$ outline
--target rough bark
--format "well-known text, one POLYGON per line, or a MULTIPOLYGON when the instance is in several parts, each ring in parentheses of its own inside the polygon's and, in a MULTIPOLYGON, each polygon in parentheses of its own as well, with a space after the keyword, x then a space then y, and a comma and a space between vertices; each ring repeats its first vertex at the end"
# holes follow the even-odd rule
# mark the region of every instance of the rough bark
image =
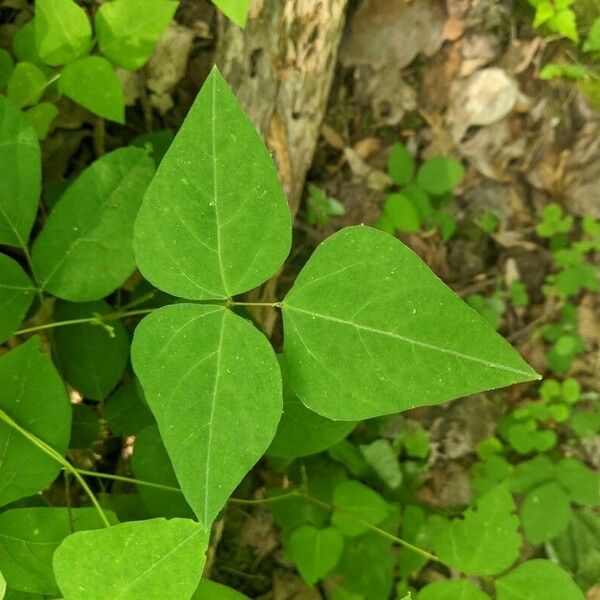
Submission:
POLYGON ((221 20, 219 40, 216 57, 217 64, 237 94, 242 104, 263 136, 274 155, 279 169, 281 180, 293 214, 297 212, 306 174, 311 164, 329 93, 342 31, 347 0, 252 0, 246 29, 242 30, 225 19, 221 20))

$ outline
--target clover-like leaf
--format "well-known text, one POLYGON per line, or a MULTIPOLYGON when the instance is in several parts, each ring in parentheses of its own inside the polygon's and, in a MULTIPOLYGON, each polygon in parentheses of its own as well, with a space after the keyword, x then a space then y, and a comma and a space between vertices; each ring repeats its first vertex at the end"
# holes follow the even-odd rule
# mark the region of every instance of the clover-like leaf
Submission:
POLYGON ((572 515, 569 499, 562 487, 554 482, 548 482, 528 492, 520 508, 520 517, 526 537, 534 544, 539 544, 551 540, 564 532, 567 528, 572 515), (551 520, 547 517, 552 514, 551 520))
POLYGON ((289 538, 287 545, 288 552, 296 565, 301 575, 308 584, 312 585, 324 577, 336 567, 343 551, 344 543, 344 537, 341 531, 336 527, 329 527, 322 529, 318 529, 310 525, 306 525, 295 530, 289 538))
POLYGON ((522 540, 517 531, 519 523, 518 518, 513 514, 515 503, 510 493, 503 486, 498 486, 480 497, 475 508, 468 509, 463 519, 456 519, 451 522, 449 527, 445 528, 437 538, 434 545, 437 556, 445 563, 467 574, 484 576, 497 574, 505 570, 517 559, 522 540))
POLYGON ((56 579, 63 595, 70 600, 157 600, 190 598, 200 580, 210 533, 199 524, 189 519, 152 519, 124 523, 102 530, 77 532, 66 538, 55 553, 53 562, 56 579))
MULTIPOLYGON (((61 453, 66 452, 70 436, 71 422, 71 407, 66 394, 63 383, 47 355, 40 352, 40 338, 36 336, 4 355, 0 359, 0 410, 21 427, 29 431, 61 453)), ((4 421, 0 421, 0 506, 37 492, 50 484, 60 471, 60 465, 4 421)))
POLYGON ((359 226, 345 229, 325 240, 315 251, 282 303, 284 323, 284 354, 293 387, 300 398, 310 409, 331 419, 354 420, 402 411, 417 406, 440 403, 467 394, 537 378, 536 374, 514 349, 456 295, 440 281, 412 251, 391 236, 371 228, 359 226))
POLYGON ((497 600, 538 600, 542 598, 546 600, 584 600, 583 594, 573 581, 567 572, 554 563, 548 560, 537 559, 525 562, 495 581, 497 600))
POLYGON ((260 137, 221 76, 215 68, 207 79, 174 140, 163 159, 154 178, 147 191, 136 222, 134 246, 138 266, 148 280, 163 291, 189 299, 223 299, 250 290, 263 282, 279 268, 289 252, 291 240, 290 213, 272 160, 260 137))
POLYGON ((266 450, 274 436, 281 413, 281 379, 276 357, 266 338, 249 322, 224 307, 190 304, 176 304, 159 309, 146 317, 136 328, 132 349, 133 366, 141 382, 149 405, 156 418, 165 445, 184 495, 202 524, 209 525, 248 470, 253 466, 266 450))

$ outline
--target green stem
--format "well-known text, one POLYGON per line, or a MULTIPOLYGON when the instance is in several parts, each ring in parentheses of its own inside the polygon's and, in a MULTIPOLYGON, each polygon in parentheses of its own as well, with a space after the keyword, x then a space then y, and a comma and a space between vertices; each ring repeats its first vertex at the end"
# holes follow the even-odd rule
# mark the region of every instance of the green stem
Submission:
POLYGON ((110 527, 111 525, 97 499, 85 480, 79 473, 77 469, 66 460, 62 455, 49 445, 29 431, 22 427, 0 408, 0 419, 5 423, 23 436, 34 445, 57 462, 78 481, 92 502, 105 526, 110 527))
POLYGON ((16 331, 14 335, 21 335, 49 329, 71 325, 93 323, 102 324, 103 322, 116 320, 136 316, 148 314, 157 309, 153 308, 152 308, 110 313, 103 315, 98 315, 90 317, 48 323, 23 329, 16 331))
POLYGON ((78 473, 81 475, 106 479, 153 488, 175 493, 182 494, 181 489, 174 487, 138 479, 112 474, 93 471, 82 469, 77 469, 78 473))
POLYGON ((252 499, 230 498, 227 503, 238 505, 257 505, 277 503, 277 502, 288 499, 295 496, 299 497, 300 493, 296 490, 293 490, 287 493, 262 499, 252 499))
POLYGON ((235 301, 231 300, 228 304, 231 306, 265 306, 275 308, 280 308, 282 304, 281 302, 249 302, 235 301))
POLYGON ((299 494, 308 501, 314 504, 333 512, 337 512, 342 515, 353 520, 357 523, 379 535, 404 547, 432 561, 444 564, 437 556, 402 539, 362 519, 344 511, 326 502, 317 499, 305 493, 299 494))

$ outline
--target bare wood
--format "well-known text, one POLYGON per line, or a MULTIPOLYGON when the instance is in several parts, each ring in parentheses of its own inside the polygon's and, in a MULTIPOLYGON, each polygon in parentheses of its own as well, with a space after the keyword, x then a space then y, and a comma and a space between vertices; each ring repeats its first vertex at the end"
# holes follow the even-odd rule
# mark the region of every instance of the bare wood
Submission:
POLYGON ((347 0, 252 0, 247 27, 242 30, 225 19, 221 20, 216 62, 240 99, 242 105, 266 140, 275 157, 283 186, 293 214, 297 212, 306 174, 312 161, 330 89, 344 22, 347 0))

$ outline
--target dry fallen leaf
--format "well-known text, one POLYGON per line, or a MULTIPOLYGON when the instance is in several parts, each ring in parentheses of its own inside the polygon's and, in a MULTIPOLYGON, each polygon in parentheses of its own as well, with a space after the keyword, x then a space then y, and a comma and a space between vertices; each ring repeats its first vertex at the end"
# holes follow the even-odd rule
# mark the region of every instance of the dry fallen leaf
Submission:
POLYGON ((453 86, 452 95, 448 116, 448 122, 450 126, 453 140, 458 143, 462 140, 469 127, 476 126, 490 125, 499 121, 511 112, 519 97, 519 89, 517 83, 502 69, 495 67, 490 67, 473 73, 466 81, 457 80, 453 86))

